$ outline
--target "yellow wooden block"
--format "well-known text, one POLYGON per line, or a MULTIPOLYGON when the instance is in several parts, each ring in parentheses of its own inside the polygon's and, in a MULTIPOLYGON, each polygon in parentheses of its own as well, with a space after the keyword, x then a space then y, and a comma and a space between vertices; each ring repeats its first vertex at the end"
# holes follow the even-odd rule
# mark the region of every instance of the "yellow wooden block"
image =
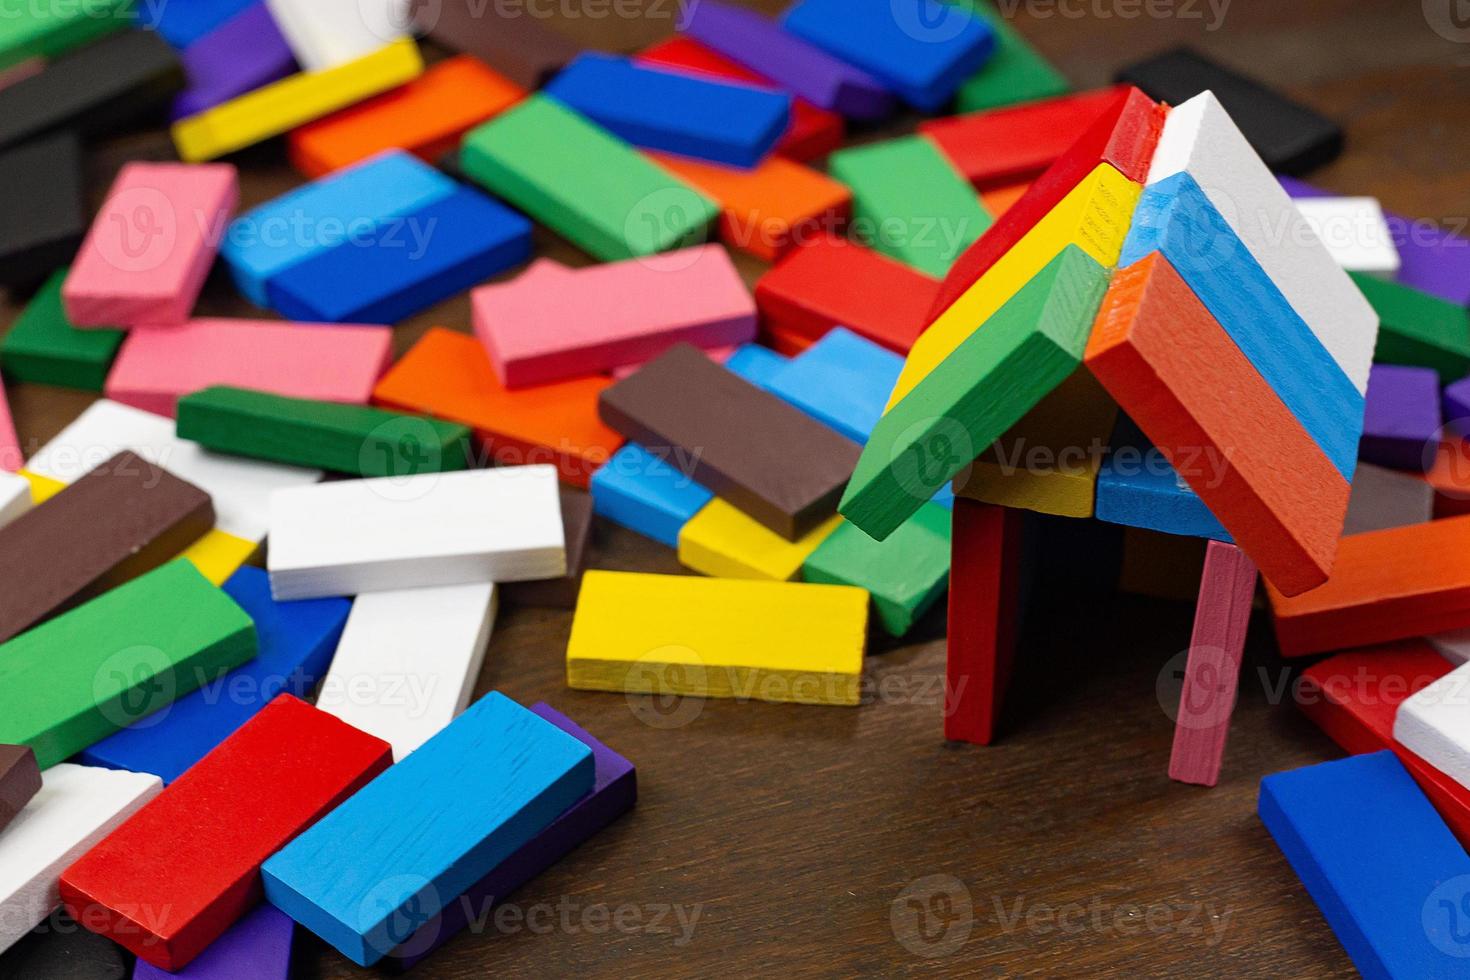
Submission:
POLYGON ((215 529, 199 539, 179 556, 190 560, 203 575, 216 585, 221 585, 249 560, 258 548, 258 544, 215 529))
POLYGON ((1086 368, 1081 367, 1025 416, 954 481, 955 493, 978 501, 1051 515, 1080 518, 1094 515, 1097 477, 1117 416, 1117 405, 1086 368))
POLYGON ((859 704, 869 602, 868 591, 854 587, 593 571, 584 575, 567 651, 567 683, 576 689, 850 706, 859 704))
POLYGON ((18 472, 29 482, 33 505, 38 505, 50 499, 67 486, 64 482, 23 469, 18 472))
POLYGON ((423 72, 424 65, 416 43, 408 37, 388 44, 369 55, 329 69, 297 74, 176 122, 171 131, 180 158, 188 163, 210 160, 276 136, 335 111, 412 80, 423 72))
POLYGON ((913 390, 916 386, 1066 247, 1073 243, 1106 268, 1115 267, 1142 189, 1107 163, 1102 163, 982 276, 918 338, 910 351, 889 402, 889 409, 913 390))
POLYGON ((795 542, 788 541, 722 499, 714 498, 682 527, 678 541, 679 561, 689 568, 712 577, 777 581, 790 581, 796 577, 805 561, 842 522, 842 518, 835 515, 822 525, 795 542))

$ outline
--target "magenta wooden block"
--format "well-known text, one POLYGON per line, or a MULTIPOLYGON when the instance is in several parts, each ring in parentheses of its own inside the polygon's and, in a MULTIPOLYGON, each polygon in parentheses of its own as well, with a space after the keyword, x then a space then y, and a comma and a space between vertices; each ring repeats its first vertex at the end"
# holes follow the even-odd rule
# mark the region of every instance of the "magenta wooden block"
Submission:
POLYGON ((178 397, 216 384, 255 389, 285 396, 366 405, 374 385, 391 358, 391 328, 385 326, 300 324, 276 321, 197 319, 181 325, 132 331, 122 345, 105 384, 105 395, 114 400, 173 418, 178 397))
POLYGON ((108 327, 179 323, 189 318, 238 201, 238 174, 232 164, 127 163, 117 177, 80 250, 63 285, 62 298, 68 318, 78 327, 108 327))
POLYGON ((176 99, 172 111, 175 120, 197 114, 298 71, 294 56, 265 4, 257 2, 185 48, 180 55, 188 86, 176 99))
POLYGON ((1405 470, 1424 470, 1434 463, 1441 436, 1442 416, 1437 372, 1433 369, 1393 365, 1374 365, 1371 369, 1365 404, 1365 420, 1359 447, 1359 459, 1383 466, 1405 470))
POLYGON ((700 0, 689 8, 682 30, 710 48, 822 108, 859 120, 882 119, 897 109, 897 96, 876 78, 782 29, 777 23, 754 12, 711 0, 700 0))
POLYGON ((2 384, 0 384, 0 471, 16 472, 24 465, 24 455, 14 425, 6 394, 2 384))
POLYGON ((140 959, 137 963, 132 980, 288 980, 295 922, 272 905, 262 904, 224 933, 183 969, 176 972, 167 972, 140 959))

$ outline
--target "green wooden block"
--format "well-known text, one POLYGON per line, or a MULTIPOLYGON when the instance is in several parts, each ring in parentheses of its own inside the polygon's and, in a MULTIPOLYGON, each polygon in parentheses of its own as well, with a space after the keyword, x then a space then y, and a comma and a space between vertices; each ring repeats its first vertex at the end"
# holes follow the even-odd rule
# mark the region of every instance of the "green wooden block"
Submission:
POLYGON ((990 446, 1078 367, 1108 282, 1108 271, 1074 244, 1066 247, 882 418, 865 447, 838 511, 878 541, 886 539, 953 477, 990 446))
POLYGON ((258 641, 252 620, 228 595, 205 579, 188 560, 179 558, 0 645, 0 743, 30 745, 42 769, 61 762, 112 733, 141 720, 255 656, 258 641))
POLYGON ((112 32, 132 27, 135 19, 134 0, 26 0, 10 4, 0 15, 0 71, 36 56, 52 58, 112 32))
POLYGON ((996 35, 996 47, 993 55, 983 67, 961 85, 956 97, 956 111, 963 113, 990 109, 1033 100, 1055 97, 1073 90, 1067 79, 1025 40, 1001 13, 983 0, 976 0, 968 6, 991 25, 996 35))
POLYGON ((177 435, 218 452, 366 477, 402 476, 467 469, 473 457, 470 428, 464 425, 368 407, 287 397, 239 388, 216 386, 185 396, 178 401, 177 435))
POLYGON ((124 331, 108 329, 78 329, 72 325, 63 308, 60 290, 69 270, 63 269, 54 274, 33 298, 0 342, 0 367, 17 380, 61 387, 101 392, 113 359, 125 336, 124 331))
POLYGON ((933 143, 923 136, 909 136, 838 151, 829 158, 829 172, 849 187, 853 197, 853 225, 876 250, 936 278, 943 278, 956 258, 994 222, 971 185, 953 167, 933 143))
POLYGON ((719 209, 715 202, 660 167, 621 140, 546 95, 535 95, 467 134, 461 148, 460 165, 465 174, 601 260, 611 261, 647 255, 704 241, 719 209))
POLYGON ((881 625, 890 635, 902 638, 946 590, 951 556, 951 511, 937 503, 926 503, 885 541, 876 541, 850 523, 842 523, 807 559, 802 569, 805 582, 854 586, 870 591, 881 625))
POLYGON ((1465 308, 1408 286, 1359 273, 1350 273, 1357 286, 1378 314, 1381 322, 1374 358, 1376 363, 1426 367, 1438 371, 1442 383, 1449 383, 1470 374, 1470 313, 1465 308))

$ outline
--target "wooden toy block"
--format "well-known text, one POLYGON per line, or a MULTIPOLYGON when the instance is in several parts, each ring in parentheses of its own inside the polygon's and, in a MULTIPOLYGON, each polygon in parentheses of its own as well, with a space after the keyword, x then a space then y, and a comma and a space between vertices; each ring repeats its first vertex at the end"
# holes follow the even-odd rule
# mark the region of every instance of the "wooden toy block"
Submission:
POLYGON ((714 498, 711 491, 664 460, 633 442, 624 445, 591 478, 590 489, 596 513, 620 525, 671 548, 678 548, 679 530, 714 498))
MULTIPOLYGON (((174 121, 195 115, 283 79, 297 71, 295 57, 266 5, 259 2, 251 2, 238 13, 183 49, 180 54, 188 85, 174 100, 170 115, 174 121)), ((170 4, 165 10, 189 9, 170 4)))
POLYGON ((0 645, 0 677, 5 681, 0 700, 0 743, 31 745, 44 770, 128 725, 168 706, 172 701, 255 656, 257 636, 248 616, 186 561, 175 561, 129 582, 0 645))
POLYGON ((1442 431, 1439 378, 1432 369, 1378 364, 1372 367, 1365 405, 1365 416, 1358 454, 1362 460, 1402 470, 1424 470, 1434 464, 1442 431))
POLYGON ((61 292, 67 318, 76 327, 162 325, 181 323, 190 316, 212 265, 222 235, 238 203, 238 175, 234 166, 225 164, 196 165, 136 162, 123 166, 72 265, 61 292))
POLYGON ((41 5, 19 8, 0 25, 0 68, 7 68, 35 57, 54 57, 109 33, 129 27, 132 20, 132 3, 128 0, 105 0, 99 5, 41 5))
POLYGON ((170 785, 263 709, 277 695, 284 692, 300 698, 310 697, 330 666, 352 604, 340 598, 278 604, 271 598, 268 577, 263 569, 243 567, 224 583, 223 590, 254 622, 259 644, 256 658, 173 702, 166 712, 145 718, 85 749, 78 758, 84 764, 154 774, 170 785))
POLYGON ((409 12, 417 34, 425 34, 442 47, 474 56, 526 90, 538 89, 580 53, 581 47, 540 19, 521 10, 481 4, 474 0, 409 0, 409 12))
POLYGON ((401 761, 445 727, 468 706, 480 672, 497 610, 498 598, 494 583, 375 592, 357 597, 315 705, 360 730, 384 739, 392 746, 395 759, 401 761))
POLYGON ((186 48, 253 4, 256 0, 197 0, 180 8, 173 5, 162 5, 157 10, 139 10, 139 27, 156 31, 175 48, 186 48))
POLYGON ((1012 671, 1019 618, 1023 513, 958 497, 954 502, 950 568, 944 725, 945 739, 987 745, 993 741, 1002 704, 1012 671))
POLYGON ((567 684, 573 689, 852 706, 858 705, 867 629, 868 593, 855 587, 591 571, 585 575, 567 651, 567 684))
MULTIPOLYGON (((780 87, 771 79, 761 75, 686 36, 676 36, 647 47, 634 56, 636 61, 725 80, 772 88, 780 87)), ((841 144, 845 129, 842 117, 799 97, 793 97, 791 106, 789 127, 775 146, 775 153, 792 160, 807 161, 824 156, 841 144)))
POLYGON ((1393 738, 1403 746, 1462 787, 1470 787, 1470 730, 1465 723, 1466 698, 1464 684, 1470 670, 1463 664, 1404 699, 1393 719, 1393 738))
POLYGON ((906 263, 932 277, 944 277, 954 260, 992 224, 992 218, 975 193, 929 140, 917 135, 840 150, 828 160, 831 174, 852 189, 854 228, 875 250, 906 263))
POLYGON ((675 344, 685 342, 704 347, 730 346, 755 339, 757 313, 749 292, 724 247, 705 245, 660 255, 598 266, 549 278, 515 280, 479 288, 472 295, 474 330, 486 349, 502 384, 514 389, 580 377, 654 359, 675 344))
POLYGON ((79 927, 62 912, 58 911, 48 918, 44 925, 26 936, 0 958, 0 975, 26 978, 30 980, 126 980, 130 975, 131 959, 122 948, 109 940, 79 927))
POLYGON ((287 916, 270 905, 261 905, 230 928, 181 971, 175 973, 162 970, 144 961, 137 964, 132 980, 289 980, 295 923, 287 916))
MULTIPOLYGON (((1470 378, 1463 378, 1446 386, 1442 393, 1442 408, 1448 434, 1462 438, 1470 434, 1470 378)), ((1375 366, 1375 371, 1381 369, 1375 366)))
POLYGON ((1010 25, 1006 17, 982 0, 969 4, 974 13, 986 20, 996 38, 995 50, 990 59, 961 85, 956 96, 956 110, 962 114, 1063 95, 1071 89, 1068 80, 1017 31, 1010 25))
POLYGON ((1458 877, 1470 870, 1470 859, 1393 753, 1383 751, 1268 776, 1262 781, 1258 811, 1262 820, 1362 975, 1377 980, 1403 976, 1450 978, 1463 966, 1453 920, 1434 899, 1441 894, 1452 909, 1459 907, 1458 877), (1379 852, 1391 840, 1395 860, 1385 863, 1364 860, 1365 855, 1379 852))
MULTIPOLYGON (((17 472, 24 464, 24 455, 19 442, 4 386, 0 383, 0 476, 17 472)), ((6 483, 0 478, 0 495, 6 483)), ((4 510, 4 505, 0 503, 0 515, 4 510)))
POLYGON ((1291 657, 1442 632, 1470 626, 1470 578, 1460 566, 1461 545, 1470 541, 1470 517, 1452 517, 1423 524, 1403 526, 1343 538, 1331 577, 1320 587, 1306 594, 1289 596, 1272 587, 1268 589, 1275 616, 1277 640, 1283 656, 1291 657))
POLYGON ((649 154, 662 167, 716 201, 720 205, 719 237, 729 247, 772 263, 796 245, 848 224, 853 199, 847 187, 826 175, 781 156, 771 155, 752 169, 741 169, 659 153, 649 154))
POLYGON ((367 477, 402 476, 467 469, 473 457, 468 426, 368 407, 280 396, 241 388, 210 387, 178 399, 177 436, 198 443, 210 451, 367 477))
POLYGON ((854 586, 870 592, 882 628, 892 636, 903 637, 945 592, 949 578, 951 539, 951 514, 945 506, 928 502, 883 543, 875 541, 853 525, 842 523, 816 547, 801 566, 802 580, 811 583, 854 586))
POLYGON ((1224 754, 1258 574, 1255 565, 1236 546, 1212 540, 1208 546, 1175 724, 1174 741, 1168 770, 1171 780, 1205 786, 1217 785, 1224 754))
POLYGON ((1453 432, 1457 425, 1451 424, 1450 431, 1441 440, 1434 465, 1422 475, 1425 481, 1434 492, 1433 514, 1435 519, 1470 513, 1470 443, 1453 432))
POLYGON ((101 392, 114 356, 125 335, 121 330, 79 329, 67 318, 61 297, 61 289, 68 270, 62 269, 52 275, 26 306, 0 343, 0 365, 8 375, 26 382, 101 392))
POLYGON ((1037 178, 1073 146, 1077 138, 1115 106, 1124 89, 1111 87, 921 122, 917 131, 932 141, 958 174, 978 188, 1012 184, 1037 178))
POLYGON ((30 481, 24 475, 0 472, 0 529, 29 510, 33 503, 30 481))
POLYGON ((61 892, 69 913, 91 930, 111 937, 144 961, 171 973, 181 970, 261 901, 261 864, 392 765, 388 744, 284 693, 62 873, 61 892), (240 819, 246 807, 252 817, 240 819))
MULTIPOLYGON (((1207 91, 1170 111, 1148 172, 1148 184, 1155 185, 1187 173, 1259 267, 1360 392, 1365 391, 1379 319, 1290 200, 1215 95, 1207 91)), ((1227 254, 1207 239, 1195 241, 1194 251, 1202 251, 1200 241, 1206 241, 1217 261, 1226 262, 1227 254)))
POLYGON ((1295 200, 1294 204, 1318 238, 1341 267, 1350 271, 1392 280, 1396 277, 1400 267, 1400 258, 1381 206, 1376 199, 1369 197, 1325 197, 1295 200))
POLYGON ((671 451, 669 462, 786 539, 794 542, 830 518, 860 452, 856 444, 714 362, 692 347, 680 344, 647 365, 643 370, 603 391, 598 410, 606 423, 649 449, 671 451), (727 425, 730 418, 740 418, 743 424, 736 430, 727 425))
POLYGON ((767 379, 756 383, 857 443, 865 443, 881 417, 884 405, 902 366, 902 358, 842 327, 835 327, 802 354, 784 363, 767 379))
POLYGON ((594 472, 609 460, 624 440, 598 419, 597 398, 612 382, 608 378, 592 377, 512 391, 501 385, 481 344, 473 337, 434 327, 385 373, 372 394, 376 403, 396 410, 426 414, 469 425, 484 442, 492 458, 500 464, 553 463, 563 482, 585 488, 594 472))
POLYGON ((1448 384, 1470 373, 1470 313, 1462 304, 1449 302, 1405 285, 1383 281, 1375 277, 1358 274, 1351 278, 1382 322, 1374 357, 1378 363, 1428 367, 1438 371, 1442 383, 1448 384))
POLYGON ((782 24, 787 31, 874 75, 917 109, 930 113, 938 112, 965 80, 986 62, 995 48, 995 35, 985 20, 959 5, 947 6, 933 0, 902 0, 889 4, 850 5, 836 0, 800 0, 783 15, 782 24))
POLYGON ((1097 306, 1107 288, 1108 271, 1076 246, 1068 245, 927 375, 912 391, 891 407, 874 430, 843 497, 839 512, 876 539, 884 540, 940 488, 1019 421, 1078 367, 1097 306))
POLYGON ((592 545, 593 516, 593 498, 588 492, 563 487, 559 492, 567 560, 567 571, 565 575, 545 580, 508 583, 501 588, 501 595, 510 603, 520 606, 537 606, 570 609, 574 608, 592 545))
POLYGON ((798 332, 789 330, 768 321, 762 325, 758 338, 761 344, 768 346, 772 351, 786 358, 790 358, 800 355, 814 344, 815 340, 798 332))
POLYGON ((181 159, 189 163, 210 160, 256 144, 405 83, 421 74, 425 65, 414 40, 403 37, 357 59, 323 70, 298 73, 177 121, 171 126, 171 134, 181 159))
POLYGON ((48 61, 41 71, 0 90, 0 147, 12 146, 64 128, 80 136, 95 137, 112 133, 169 105, 184 83, 184 74, 177 53, 157 34, 147 31, 123 31, 48 61))
POLYGON ((304 70, 321 71, 354 61, 406 35, 407 20, 402 15, 404 4, 396 0, 264 0, 304 70))
POLYGON ((1456 630, 1429 636, 1424 638, 1442 659, 1453 666, 1460 666, 1470 661, 1470 629, 1456 630))
POLYGON ((1030 180, 1007 184, 991 188, 982 189, 980 193, 981 201, 989 212, 998 218, 1019 202, 1033 184, 1030 180))
POLYGON ((1418 474, 1403 473, 1360 462, 1355 472, 1343 534, 1350 535, 1388 528, 1428 522, 1433 516, 1434 488, 1418 474))
POLYGON ((293 166, 309 178, 316 179, 392 148, 403 149, 428 162, 457 147, 464 133, 524 98, 527 91, 470 55, 460 55, 429 67, 422 76, 395 90, 292 131, 287 140, 293 166))
POLYGON ((411 968, 469 924, 471 910, 487 910, 546 869, 634 806, 637 794, 636 770, 633 765, 564 715, 542 702, 530 707, 531 712, 584 744, 593 753, 594 781, 590 793, 577 802, 465 892, 459 901, 451 902, 390 954, 397 966, 411 968))
POLYGON ((262 869, 269 901, 360 965, 371 966, 410 936, 408 931, 437 913, 539 834, 594 786, 593 753, 583 742, 494 691, 419 748, 273 856, 262 869))
POLYGON ((1348 501, 1350 486, 1168 261, 1155 253, 1116 274, 1088 343, 1085 363, 1272 583, 1284 593, 1293 596, 1322 584, 1329 575, 1348 501), (1284 458, 1294 462, 1288 469, 1279 464, 1284 458))
POLYGON ((6 87, 19 81, 39 73, 45 67, 45 60, 40 57, 33 57, 4 69, 0 69, 0 87, 6 87))
POLYGON ((197 319, 172 327, 132 331, 122 345, 104 387, 109 399, 172 418, 180 396, 214 385, 228 385, 261 390, 278 395, 364 405, 391 359, 391 329, 373 325, 315 325, 249 320, 197 319))
POLYGON ((713 201, 650 161, 616 137, 546 95, 534 95, 466 135, 459 158, 466 175, 602 261, 615 261, 702 242, 720 210, 713 201))
POLYGON ((1310 171, 1331 161, 1343 150, 1343 132, 1336 123, 1260 83, 1209 60, 1187 48, 1178 48, 1122 69, 1117 75, 1118 81, 1135 85, 1158 101, 1179 106, 1203 93, 1210 93, 1237 122, 1255 152, 1272 172, 1295 174, 1310 171))
MULTIPOLYGON (((1112 436, 1106 460, 1099 469, 1096 490, 1096 517, 1103 521, 1168 534, 1232 542, 1232 537, 1201 499, 1179 475, 1163 452, 1155 448, 1127 415, 1120 415, 1112 436)), ((1207 467, 1209 461, 1197 461, 1207 467)))
POLYGON ((792 581, 796 578, 806 560, 843 522, 834 516, 794 542, 787 540, 719 498, 714 498, 679 530, 677 542, 679 561, 688 568, 710 577, 775 581, 792 581))
POLYGON ((757 305, 768 330, 776 326, 814 341, 836 326, 844 326, 860 336, 899 353, 906 353, 924 328, 926 313, 938 284, 936 280, 886 256, 837 236, 822 236, 795 249, 757 281, 754 291, 757 305))
POLYGON ((0 830, 6 828, 24 808, 41 788, 42 778, 34 753, 29 747, 16 745, 0 745, 0 830))
POLYGON ((790 96, 782 92, 726 82, 640 64, 627 58, 588 52, 580 55, 548 84, 544 93, 624 140, 643 147, 739 167, 753 167, 768 154, 788 128, 790 120, 790 96))
POLYGON ((168 561, 214 526, 215 514, 208 493, 126 450, 111 457, 49 500, 0 528, 0 572, 10 584, 0 601, 0 643, 11 638, 83 599, 145 573, 168 561))
POLYGON ((58 133, 0 152, 0 286, 18 286, 42 279, 70 261, 86 232, 81 144, 73 133, 58 133))
POLYGON ((523 466, 325 483, 279 491, 271 497, 269 569, 273 594, 278 601, 388 590, 545 579, 566 573, 565 545, 553 466, 523 466))
POLYGON ((11 948, 62 904, 57 884, 62 871, 162 790, 160 781, 152 775, 97 769, 62 762, 42 773, 42 787, 0 836, 0 932, 0 951, 11 948))
POLYGON ((680 25, 681 30, 715 51, 772 80, 778 86, 826 110, 859 120, 877 120, 891 115, 898 106, 893 92, 875 77, 782 29, 780 25, 757 13, 711 0, 692 7, 680 25))

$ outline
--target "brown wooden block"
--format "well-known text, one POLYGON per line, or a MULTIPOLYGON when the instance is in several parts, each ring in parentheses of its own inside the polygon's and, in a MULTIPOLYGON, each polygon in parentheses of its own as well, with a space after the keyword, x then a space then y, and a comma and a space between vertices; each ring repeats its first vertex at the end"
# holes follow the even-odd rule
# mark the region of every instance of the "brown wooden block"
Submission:
POLYGON ((28 745, 0 745, 0 830, 3 830, 41 788, 41 775, 34 752, 28 745))
POLYGON ((536 581, 505 583, 502 587, 502 596, 508 601, 518 605, 574 609, 591 544, 593 505, 592 497, 587 492, 564 487, 560 491, 561 514, 565 533, 567 574, 558 578, 536 581))
POLYGON ((480 0, 409 0, 409 9, 416 31, 426 34, 434 41, 450 49, 474 56, 524 88, 537 89, 579 53, 581 49, 572 40, 546 25, 527 10, 501 10, 498 4, 488 4, 480 0))

